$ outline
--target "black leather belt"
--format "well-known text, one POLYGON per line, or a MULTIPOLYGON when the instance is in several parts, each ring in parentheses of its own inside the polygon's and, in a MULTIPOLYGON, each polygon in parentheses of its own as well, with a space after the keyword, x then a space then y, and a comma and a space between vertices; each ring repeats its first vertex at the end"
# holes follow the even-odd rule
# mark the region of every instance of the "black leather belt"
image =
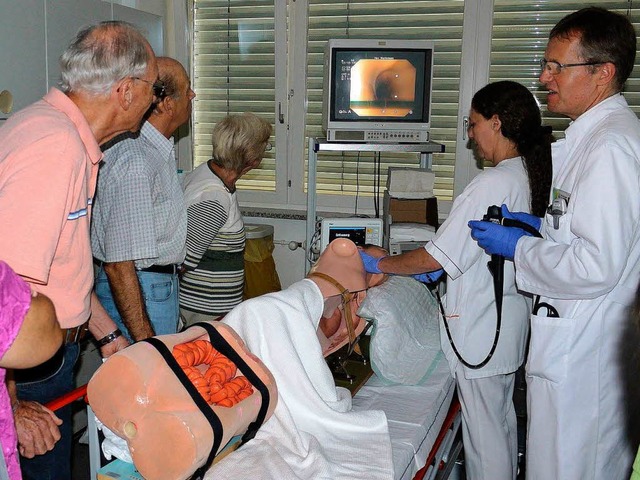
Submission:
MULTIPOLYGON (((178 274, 178 265, 174 264, 170 264, 168 265, 153 265, 145 268, 137 269, 137 271, 154 273, 169 274, 178 274)), ((93 261, 96 266, 100 268, 104 267, 104 262, 98 259, 94 258, 93 261)))
POLYGON ((75 327, 64 329, 62 329, 65 337, 65 344, 75 343, 80 341, 84 336, 88 330, 88 321, 83 324, 75 327))
POLYGON ((170 264, 168 265, 153 265, 149 267, 138 269, 138 271, 145 272, 157 273, 166 274, 177 274, 177 264, 170 264))

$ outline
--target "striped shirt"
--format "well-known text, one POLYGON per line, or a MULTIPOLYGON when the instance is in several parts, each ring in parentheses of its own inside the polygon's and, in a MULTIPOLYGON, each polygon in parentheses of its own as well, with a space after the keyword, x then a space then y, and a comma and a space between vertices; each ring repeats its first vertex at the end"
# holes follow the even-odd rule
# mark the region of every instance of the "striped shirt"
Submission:
POLYGON ((180 290, 180 308, 202 314, 218 316, 226 313, 242 301, 244 282, 244 259, 245 235, 243 219, 239 209, 236 193, 229 193, 223 183, 210 169, 206 163, 199 166, 184 179, 183 185, 187 210, 187 252, 185 262, 186 271, 181 279, 180 290))

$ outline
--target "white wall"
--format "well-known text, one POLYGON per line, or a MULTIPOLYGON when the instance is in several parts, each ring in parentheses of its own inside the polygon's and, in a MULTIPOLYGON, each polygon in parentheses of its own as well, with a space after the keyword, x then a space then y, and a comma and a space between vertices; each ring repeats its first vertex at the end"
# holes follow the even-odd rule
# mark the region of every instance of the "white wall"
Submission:
MULTIPOLYGON (((162 9, 153 12, 143 11, 118 4, 114 1, 90 0, 0 0, 0 91, 7 90, 13 94, 13 112, 23 108, 41 98, 51 86, 55 86, 59 78, 59 67, 58 60, 63 51, 79 30, 98 21, 115 19, 128 21, 137 25, 145 33, 156 53, 161 54, 164 50, 162 9)), ((9 115, 0 112, 0 121, 9 115)))

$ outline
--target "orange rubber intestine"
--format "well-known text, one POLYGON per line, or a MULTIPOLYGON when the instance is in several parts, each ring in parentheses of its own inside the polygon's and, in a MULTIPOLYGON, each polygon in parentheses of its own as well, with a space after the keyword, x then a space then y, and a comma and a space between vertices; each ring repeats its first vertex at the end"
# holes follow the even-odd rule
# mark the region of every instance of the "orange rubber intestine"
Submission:
POLYGON ((253 392, 253 388, 250 382, 243 376, 236 376, 237 368, 234 363, 215 349, 209 341, 203 340, 198 340, 175 345, 172 352, 179 365, 207 403, 219 406, 230 407, 250 396, 253 392), (209 366, 203 375, 200 365, 209 366))

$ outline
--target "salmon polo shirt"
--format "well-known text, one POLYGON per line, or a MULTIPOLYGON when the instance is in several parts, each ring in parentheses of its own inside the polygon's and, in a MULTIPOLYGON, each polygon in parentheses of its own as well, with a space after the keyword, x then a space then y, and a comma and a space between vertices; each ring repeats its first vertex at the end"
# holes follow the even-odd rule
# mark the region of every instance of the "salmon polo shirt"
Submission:
POLYGON ((12 115, 0 130, 0 260, 4 260, 36 290, 48 296, 54 305, 61 328, 71 328, 87 321, 90 313, 90 295, 93 284, 93 270, 89 231, 91 202, 94 194, 99 163, 102 157, 100 148, 84 116, 74 103, 60 90, 52 88, 41 100, 12 115))

